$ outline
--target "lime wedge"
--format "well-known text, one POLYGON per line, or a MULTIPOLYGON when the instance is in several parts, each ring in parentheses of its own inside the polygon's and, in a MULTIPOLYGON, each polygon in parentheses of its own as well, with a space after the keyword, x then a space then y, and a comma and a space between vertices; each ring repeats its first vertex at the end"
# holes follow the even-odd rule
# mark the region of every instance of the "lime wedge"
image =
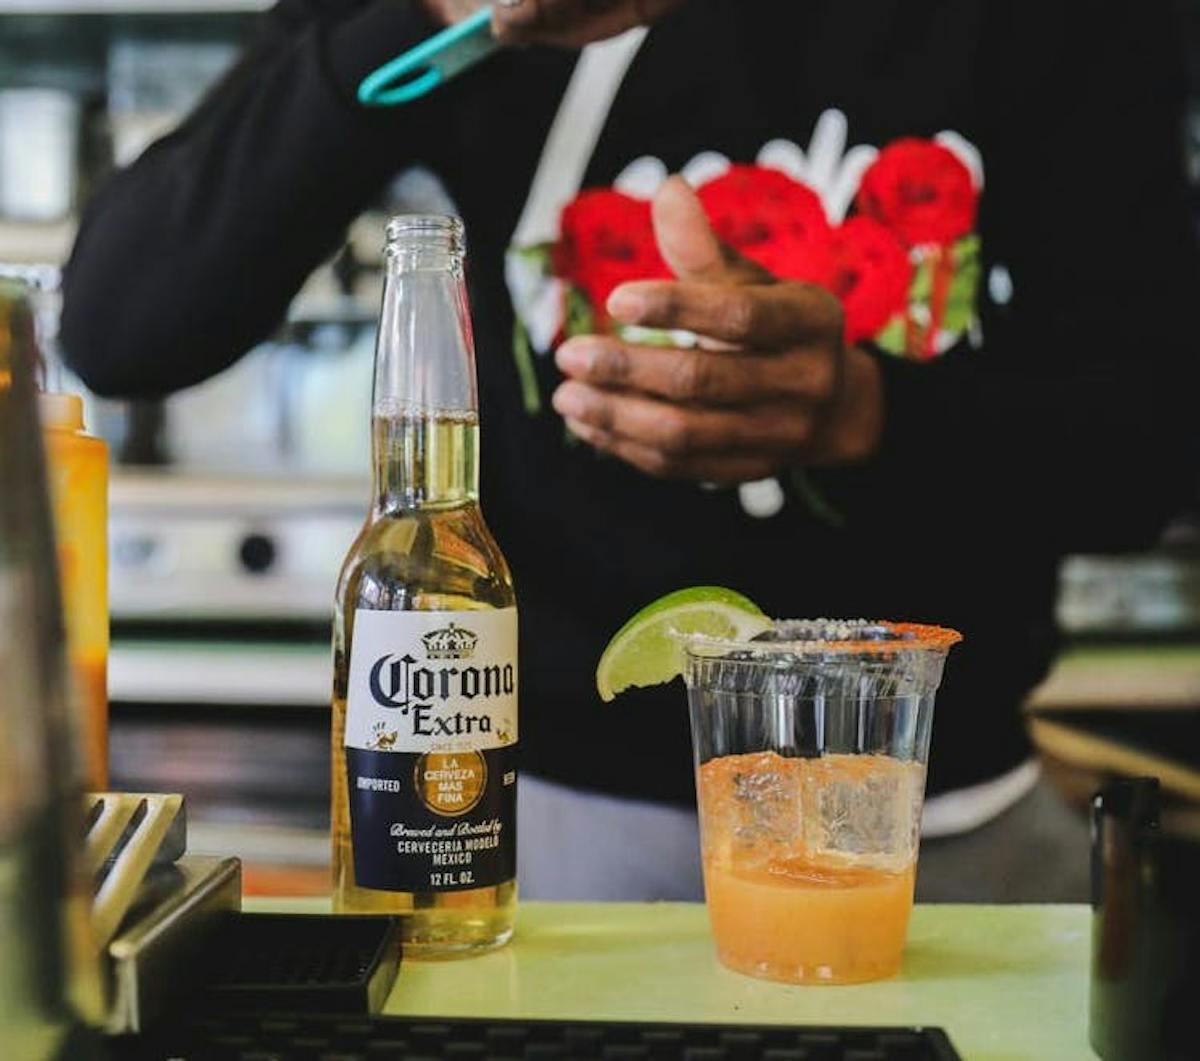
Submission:
POLYGON ((662 597, 640 610, 612 638, 603 653, 596 671, 597 691, 603 701, 611 701, 615 695, 632 686, 647 686, 668 682, 681 673, 683 660, 681 648, 673 634, 699 634, 721 638, 748 638, 767 628, 771 622, 752 601, 737 592, 720 587, 702 586, 677 591, 662 597))

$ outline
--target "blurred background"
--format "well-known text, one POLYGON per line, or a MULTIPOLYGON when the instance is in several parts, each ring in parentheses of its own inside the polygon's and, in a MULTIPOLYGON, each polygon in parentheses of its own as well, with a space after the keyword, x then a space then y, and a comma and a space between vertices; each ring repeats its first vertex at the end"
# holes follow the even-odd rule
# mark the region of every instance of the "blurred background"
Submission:
MULTIPOLYGON (((447 209, 444 193, 428 173, 402 174, 376 208, 356 221, 341 252, 311 277, 278 333, 221 377, 162 402, 120 403, 97 400, 58 366, 50 366, 50 388, 85 394, 87 425, 111 446, 110 587, 113 638, 110 661, 111 785, 118 789, 184 792, 188 799, 191 850, 245 856, 247 893, 327 892, 329 621, 337 568, 360 524, 368 501, 368 404, 384 218, 391 212, 447 209)), ((72 243, 80 204, 103 176, 174 125, 234 60, 261 0, 0 0, 0 272, 35 284, 42 342, 53 358, 59 269, 72 243)), ((1193 501, 1148 554, 1069 558, 1062 567, 1058 613, 1069 648, 1030 706, 1032 732, 1064 798, 1082 803, 1102 773, 1155 772, 1175 795, 1200 803, 1200 468, 1193 501)), ((1185 4, 1194 89, 1187 136, 1197 222, 1200 226, 1200 3, 1185 4)))

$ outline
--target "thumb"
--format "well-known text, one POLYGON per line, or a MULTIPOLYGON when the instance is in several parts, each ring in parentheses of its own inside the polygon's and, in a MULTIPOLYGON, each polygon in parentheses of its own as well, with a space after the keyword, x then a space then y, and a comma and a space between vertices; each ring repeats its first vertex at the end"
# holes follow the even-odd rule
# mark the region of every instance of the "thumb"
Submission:
POLYGON ((652 204, 653 227, 660 252, 670 269, 681 279, 719 279, 725 271, 725 262, 721 247, 695 192, 681 176, 675 175, 667 179, 655 194, 652 204))
POLYGON ((712 282, 759 283, 772 279, 767 273, 721 243, 714 232, 698 195, 680 175, 673 175, 661 185, 652 202, 652 220, 656 239, 661 255, 674 274, 681 280, 700 280, 712 282))

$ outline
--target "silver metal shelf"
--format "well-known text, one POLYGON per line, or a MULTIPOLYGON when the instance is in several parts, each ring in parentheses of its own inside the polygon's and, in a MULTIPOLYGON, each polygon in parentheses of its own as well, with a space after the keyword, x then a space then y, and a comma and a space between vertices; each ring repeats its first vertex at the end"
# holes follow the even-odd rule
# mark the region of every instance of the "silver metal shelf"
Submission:
POLYGON ((166 642, 124 644, 115 642, 109 655, 109 699, 127 704, 167 705, 176 703, 268 707, 307 707, 329 709, 331 657, 328 645, 282 645, 265 647, 228 642, 175 644, 166 642))
POLYGON ((92 14, 97 15, 184 15, 208 13, 251 13, 264 10, 273 5, 271 0, 5 0, 0 5, 0 16, 15 15, 43 16, 92 14))

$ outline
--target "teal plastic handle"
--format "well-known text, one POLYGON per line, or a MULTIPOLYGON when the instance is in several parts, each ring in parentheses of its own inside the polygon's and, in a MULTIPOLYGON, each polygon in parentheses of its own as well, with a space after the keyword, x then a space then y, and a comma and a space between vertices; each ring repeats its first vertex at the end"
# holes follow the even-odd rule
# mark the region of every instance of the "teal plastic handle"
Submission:
POLYGON ((407 103, 422 97, 444 82, 489 55, 500 46, 491 33, 491 8, 487 6, 466 19, 453 24, 414 48, 379 67, 360 82, 357 94, 360 103, 369 107, 392 106, 407 103))

